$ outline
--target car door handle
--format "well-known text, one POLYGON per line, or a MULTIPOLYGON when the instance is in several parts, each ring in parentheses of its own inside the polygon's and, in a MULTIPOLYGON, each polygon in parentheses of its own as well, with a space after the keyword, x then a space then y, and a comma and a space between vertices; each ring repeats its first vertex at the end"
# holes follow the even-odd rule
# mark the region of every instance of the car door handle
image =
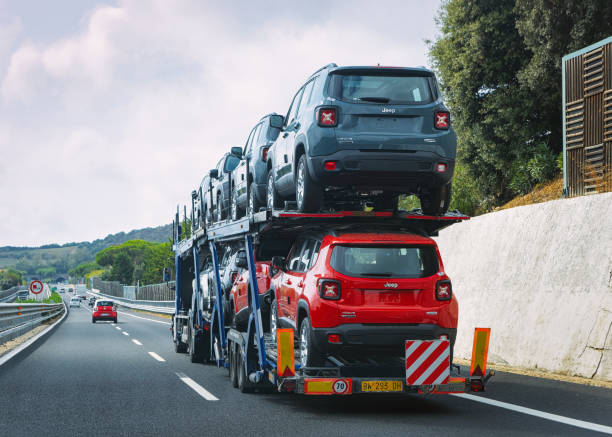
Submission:
POLYGON ((283 134, 283 138, 286 138, 288 136, 288 132, 286 132, 283 134))

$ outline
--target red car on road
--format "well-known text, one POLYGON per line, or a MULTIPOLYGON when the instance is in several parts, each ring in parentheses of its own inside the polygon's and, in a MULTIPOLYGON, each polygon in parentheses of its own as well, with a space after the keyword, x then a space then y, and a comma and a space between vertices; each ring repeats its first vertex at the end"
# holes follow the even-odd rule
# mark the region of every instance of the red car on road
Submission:
POLYGON ((117 323, 117 313, 113 302, 109 300, 97 300, 94 305, 92 316, 92 324, 99 320, 111 320, 115 323, 117 323))
POLYGON ((452 292, 451 282, 445 271, 434 239, 409 233, 361 233, 337 231, 303 236, 296 240, 287 258, 273 257, 273 265, 281 271, 272 280, 272 303, 270 319, 272 327, 293 328, 299 341, 301 366, 312 367, 324 365, 327 355, 362 356, 368 355, 401 356, 405 353, 404 342, 408 339, 449 339, 451 343, 451 360, 458 319, 458 303, 452 292))

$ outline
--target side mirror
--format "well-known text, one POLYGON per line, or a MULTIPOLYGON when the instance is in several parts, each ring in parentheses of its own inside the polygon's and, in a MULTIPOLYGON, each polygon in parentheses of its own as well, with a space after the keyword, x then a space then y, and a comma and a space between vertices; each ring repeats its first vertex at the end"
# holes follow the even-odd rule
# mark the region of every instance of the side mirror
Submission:
POLYGON ((277 128, 279 129, 283 127, 284 121, 284 116, 276 114, 272 115, 270 115, 270 126, 273 128, 277 128))
POLYGON ((217 179, 218 177, 218 171, 217 169, 213 169, 209 171, 209 174, 210 178, 217 179))
POLYGON ((231 150, 231 154, 239 158, 242 158, 242 147, 236 146, 238 147, 232 147, 231 150))
POLYGON ((274 268, 281 271, 285 271, 286 267, 284 258, 280 256, 273 256, 272 259, 272 264, 273 268, 274 268))
POLYGON ((196 199, 197 197, 197 191, 195 190, 193 190, 191 194, 192 198, 192 199, 196 199))

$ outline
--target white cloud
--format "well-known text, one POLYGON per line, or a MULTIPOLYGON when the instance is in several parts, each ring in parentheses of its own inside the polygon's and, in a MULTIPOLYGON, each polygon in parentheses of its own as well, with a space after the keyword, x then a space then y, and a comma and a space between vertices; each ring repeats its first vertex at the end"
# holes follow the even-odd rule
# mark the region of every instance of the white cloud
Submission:
POLYGON ((229 147, 243 143, 253 124, 265 113, 275 111, 284 113, 294 92, 315 69, 331 61, 344 65, 424 65, 427 59, 422 38, 434 36, 433 6, 422 7, 420 2, 387 2, 387 9, 365 1, 345 12, 339 6, 323 14, 313 9, 322 5, 314 4, 299 16, 286 7, 278 10, 278 16, 262 11, 195 1, 151 2, 125 0, 117 7, 102 6, 92 11, 82 32, 69 38, 43 43, 24 42, 13 52, 5 74, 0 79, 0 156, 9 156, 11 164, 0 162, 0 194, 5 206, 0 213, 0 244, 35 244, 95 239, 112 232, 167 223, 176 204, 188 201, 190 192, 229 147))

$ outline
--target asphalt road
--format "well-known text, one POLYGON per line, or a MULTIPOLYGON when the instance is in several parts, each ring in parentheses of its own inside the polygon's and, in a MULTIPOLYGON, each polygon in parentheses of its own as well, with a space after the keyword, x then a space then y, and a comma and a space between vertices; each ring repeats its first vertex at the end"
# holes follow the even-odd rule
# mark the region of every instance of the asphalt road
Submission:
POLYGON ((247 435, 294 436, 453 435, 604 435, 591 429, 597 426, 612 427, 612 390, 498 372, 491 381, 485 394, 473 396, 480 400, 505 402, 502 407, 455 396, 383 395, 364 395, 334 398, 271 393, 267 394, 242 394, 230 386, 227 370, 208 365, 190 363, 187 355, 174 353, 170 336, 168 319, 120 310, 117 325, 107 322, 91 323, 90 309, 83 305, 72 309, 66 320, 40 344, 23 352, 0 368, 0 436, 157 435, 199 435, 232 436, 247 435), (586 428, 558 422, 565 419, 589 422, 586 428), (520 413, 515 407, 532 409, 520 413))

